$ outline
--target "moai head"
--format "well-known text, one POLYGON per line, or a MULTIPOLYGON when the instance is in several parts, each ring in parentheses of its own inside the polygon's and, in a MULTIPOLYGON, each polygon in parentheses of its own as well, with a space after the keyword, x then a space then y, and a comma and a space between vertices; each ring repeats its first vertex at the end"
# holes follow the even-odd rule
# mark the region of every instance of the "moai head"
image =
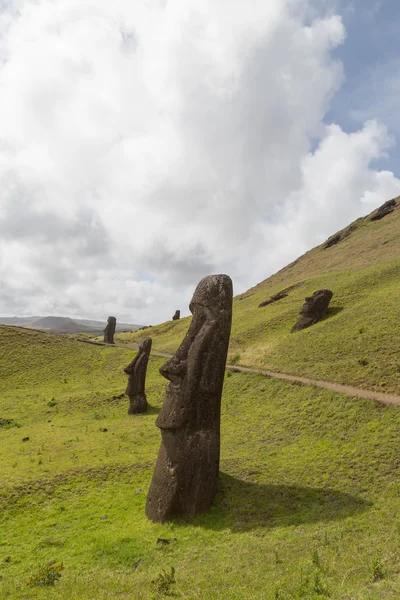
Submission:
POLYGON ((320 321, 326 315, 330 301, 333 295, 333 291, 326 289, 325 289, 315 291, 312 296, 304 298, 306 299, 300 311, 300 318, 292 328, 291 332, 299 331, 312 325, 320 321))
POLYGON ((146 514, 152 520, 158 522, 177 516, 192 516, 209 509, 217 489, 220 447, 220 405, 232 318, 232 280, 226 275, 211 275, 201 280, 196 289, 189 307, 193 315, 192 322, 186 335, 176 354, 160 368, 160 373, 169 380, 166 390, 163 405, 156 422, 162 433, 162 440, 158 459, 147 499, 146 514))
POLYGON ((173 314, 172 320, 179 320, 180 318, 180 310, 176 310, 174 316, 173 314))
POLYGON ((306 297, 304 303, 300 312, 300 315, 311 317, 320 316, 324 315, 328 307, 330 301, 333 295, 332 291, 324 289, 322 290, 318 290, 310 297, 306 297))
POLYGON ((155 425, 163 429, 176 429, 184 424, 194 430, 201 428, 204 420, 209 419, 212 424, 217 414, 219 419, 219 406, 217 398, 221 395, 231 323, 232 307, 232 281, 227 275, 211 275, 201 280, 195 291, 189 307, 193 315, 192 322, 186 335, 175 355, 160 368, 160 373, 171 382, 167 386, 163 405, 155 425))

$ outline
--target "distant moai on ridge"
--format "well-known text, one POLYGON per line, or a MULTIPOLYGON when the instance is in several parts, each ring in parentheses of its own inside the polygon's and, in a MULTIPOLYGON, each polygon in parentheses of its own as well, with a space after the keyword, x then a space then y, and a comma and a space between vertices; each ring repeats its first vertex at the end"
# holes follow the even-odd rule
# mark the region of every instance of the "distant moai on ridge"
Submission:
POLYGON ((173 314, 172 320, 179 320, 180 318, 180 310, 176 310, 174 316, 173 314))
POLYGON ((327 313, 329 304, 333 294, 332 290, 325 289, 315 291, 312 296, 306 298, 300 312, 300 318, 292 328, 291 331, 292 333, 309 327, 315 324, 325 317, 327 313))
POLYGON ((139 349, 137 354, 129 365, 123 371, 129 376, 128 385, 125 392, 129 397, 130 403, 128 411, 129 415, 146 412, 148 405, 145 390, 145 382, 148 362, 152 344, 152 339, 147 337, 148 338, 143 338, 139 345, 139 349))
POLYGON ((152 521, 162 523, 166 520, 177 517, 192 517, 209 509, 217 491, 220 453, 220 418, 221 398, 232 319, 232 281, 227 275, 219 274, 202 278, 195 291, 190 306, 193 316, 189 329, 176 353, 160 369, 160 373, 171 382, 167 386, 162 407, 156 422, 161 431, 161 445, 146 503, 146 515, 152 521))
POLYGON ((116 318, 112 316, 108 316, 107 324, 104 330, 104 342, 110 344, 114 344, 114 337, 116 326, 116 318))

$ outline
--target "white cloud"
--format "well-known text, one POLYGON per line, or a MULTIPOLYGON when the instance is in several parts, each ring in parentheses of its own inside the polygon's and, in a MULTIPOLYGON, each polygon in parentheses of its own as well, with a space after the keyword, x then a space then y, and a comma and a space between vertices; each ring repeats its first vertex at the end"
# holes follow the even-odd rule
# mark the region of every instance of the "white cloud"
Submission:
POLYGON ((254 0, 250 5, 219 0, 208 5, 199 0, 133 2, 97 0, 18 1, 4 7, 0 21, 0 219, 0 273, 6 292, 0 295, 0 313, 53 313, 99 318, 114 314, 121 320, 148 323, 170 318, 177 307, 185 314, 192 289, 201 277, 211 272, 227 272, 233 277, 237 293, 255 283, 328 235, 400 191, 400 182, 389 172, 374 172, 370 161, 382 157, 391 143, 384 126, 369 121, 360 131, 348 135, 337 125, 325 125, 324 118, 343 79, 342 65, 332 58, 332 50, 344 40, 345 32, 339 15, 312 13, 306 0, 254 0))

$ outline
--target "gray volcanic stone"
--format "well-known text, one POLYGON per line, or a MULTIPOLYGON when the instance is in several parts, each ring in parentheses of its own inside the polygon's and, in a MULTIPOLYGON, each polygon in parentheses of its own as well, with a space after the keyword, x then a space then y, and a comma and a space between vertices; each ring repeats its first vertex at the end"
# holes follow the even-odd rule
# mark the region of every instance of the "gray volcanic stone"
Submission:
POLYGON ((106 327, 104 330, 104 342, 110 344, 114 344, 114 337, 116 326, 116 318, 112 316, 111 316, 109 317, 108 318, 106 327))
POLYGON ((382 205, 375 211, 372 214, 370 218, 371 221, 379 220, 386 216, 392 212, 393 212, 396 206, 396 201, 397 200, 393 199, 386 202, 382 205))
POLYGON ((302 281, 300 281, 278 292, 277 294, 273 295, 269 298, 258 305, 258 308, 261 308, 287 297, 292 290, 299 287, 303 285, 305 283, 302 281))
POLYGON ((333 295, 332 291, 325 289, 318 290, 310 297, 306 297, 300 313, 301 317, 291 329, 291 333, 304 329, 313 325, 326 316, 330 301, 333 295))
POLYGON ((156 423, 161 430, 161 445, 146 504, 146 516, 154 522, 160 522, 177 517, 192 517, 209 509, 217 491, 220 453, 220 414, 221 398, 232 318, 232 282, 228 275, 209 275, 201 280, 194 293, 190 306, 193 317, 188 331, 176 354, 160 368, 160 373, 169 380, 165 393, 164 402, 156 423))
POLYGON ((129 365, 123 371, 129 376, 128 385, 125 393, 129 396, 130 402, 128 413, 130 415, 146 412, 148 406, 145 391, 145 383, 147 367, 152 344, 151 338, 144 338, 140 343, 138 353, 129 365))
POLYGON ((173 314, 172 320, 179 320, 180 318, 180 310, 176 310, 174 316, 173 314))

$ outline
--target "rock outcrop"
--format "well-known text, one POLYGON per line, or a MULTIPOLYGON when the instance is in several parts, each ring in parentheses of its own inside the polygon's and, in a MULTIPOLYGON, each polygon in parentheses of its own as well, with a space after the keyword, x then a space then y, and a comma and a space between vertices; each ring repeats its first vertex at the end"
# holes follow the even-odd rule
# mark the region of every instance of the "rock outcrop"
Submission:
POLYGON ((396 201, 397 200, 393 199, 386 202, 370 215, 370 220, 373 221, 379 220, 386 216, 392 212, 393 212, 396 207, 396 201))
POLYGON ((326 249, 330 248, 336 245, 350 236, 353 232, 359 228, 364 220, 364 218, 359 218, 353 223, 347 227, 333 235, 329 237, 327 241, 323 244, 323 248, 326 249))
POLYGON ((261 308, 287 297, 292 290, 305 284, 301 281, 286 288, 280 291, 266 300, 262 302, 258 305, 258 308, 261 308))

